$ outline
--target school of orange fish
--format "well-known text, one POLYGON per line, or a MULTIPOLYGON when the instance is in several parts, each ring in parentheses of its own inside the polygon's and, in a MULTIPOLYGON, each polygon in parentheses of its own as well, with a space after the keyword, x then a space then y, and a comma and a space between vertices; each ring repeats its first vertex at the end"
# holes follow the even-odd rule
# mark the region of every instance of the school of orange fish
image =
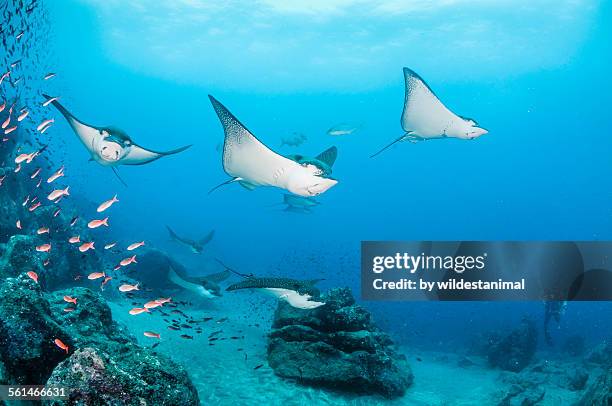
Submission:
MULTIPOLYGON (((2 122, 1 127, 3 134, 2 142, 10 141, 8 136, 20 126, 25 124, 24 120, 30 115, 27 108, 16 110, 14 102, 9 108, 6 100, 0 106, 0 113, 8 108, 8 117, 2 122)), ((24 152, 20 146, 16 155, 14 174, 24 170, 30 165, 45 151, 46 147, 30 152, 24 152)), ((70 195, 70 186, 56 188, 45 198, 58 208, 52 213, 55 218, 62 212, 59 203, 70 195)), ((141 307, 136 307, 128 311, 133 316, 150 312, 150 310, 171 302, 171 298, 159 298, 147 302, 141 307)), ((82 253, 97 249, 94 241, 81 241, 80 235, 73 235, 67 241, 82 253)), ((26 196, 21 204, 32 214, 44 204, 35 194, 35 190, 30 195, 26 196)), ((88 280, 102 280, 100 286, 101 290, 113 278, 104 272, 93 272, 86 276, 88 280)), ((87 227, 92 230, 101 227, 109 227, 109 216, 93 219, 87 223, 87 227)), ((96 209, 96 213, 104 213, 120 200, 116 195, 110 199, 103 202, 96 209)), ((116 271, 137 262, 137 255, 129 255, 119 261, 114 270, 116 271)), ((65 177, 65 168, 63 165, 45 180, 47 184, 53 184, 61 178, 65 177)), ((54 123, 54 118, 48 118, 36 125, 36 131, 43 135, 54 123)), ((67 303, 64 312, 74 311, 78 302, 78 297, 64 296, 63 300, 67 303)), ((41 175, 41 167, 36 167, 29 178, 36 182, 34 189, 40 188, 43 181, 41 175)), ((119 292, 126 293, 139 290, 139 283, 134 284, 123 284, 118 287, 119 292)), ((52 241, 35 246, 36 251, 42 253, 50 253, 53 248, 52 241)), ((34 231, 39 236, 50 235, 52 231, 49 226, 43 226, 34 231)), ((126 251, 131 252, 145 245, 144 240, 133 243, 126 247, 126 251)), ((53 342, 59 349, 68 353, 69 347, 57 337, 53 342)), ((39 275, 33 271, 29 271, 26 275, 35 282, 39 284, 39 275)), ((161 338, 159 333, 151 331, 145 331, 144 336, 157 339, 161 338)), ((0 84, 11 75, 10 69, 0 77, 0 84)), ((21 219, 15 219, 16 229, 23 230, 21 219)), ((116 246, 116 242, 104 244, 104 249, 108 250, 116 246)), ((60 99, 55 97, 42 103, 42 107, 47 107, 52 101, 60 99)), ((49 72, 43 79, 48 80, 57 75, 49 72)), ((80 218, 76 217, 70 221, 70 227, 74 226, 80 218)), ((0 177, 0 187, 1 187, 7 175, 0 177)), ((43 263, 44 267, 49 265, 50 261, 47 257, 43 263)), ((80 279, 81 275, 76 275, 75 280, 80 279)))

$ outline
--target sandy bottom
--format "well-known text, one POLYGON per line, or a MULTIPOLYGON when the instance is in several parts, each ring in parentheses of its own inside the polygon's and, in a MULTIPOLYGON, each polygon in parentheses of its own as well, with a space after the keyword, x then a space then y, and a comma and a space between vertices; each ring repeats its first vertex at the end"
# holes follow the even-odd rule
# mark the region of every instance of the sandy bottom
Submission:
MULTIPOLYGON (((116 321, 126 324, 142 345, 151 345, 159 340, 143 336, 144 330, 153 330, 161 334, 157 351, 168 356, 186 368, 198 390, 201 403, 207 405, 255 405, 263 401, 265 405, 443 405, 483 405, 492 404, 492 395, 504 388, 499 380, 500 372, 486 368, 484 360, 474 359, 476 364, 468 367, 457 366, 458 355, 453 354, 404 351, 410 362, 415 378, 414 383, 403 398, 395 400, 387 400, 380 397, 355 396, 306 387, 276 377, 266 361, 266 334, 270 327, 274 306, 273 300, 255 298, 238 304, 224 297, 215 302, 214 307, 199 309, 180 307, 185 313, 198 319, 209 316, 214 319, 200 324, 203 330, 201 334, 189 329, 178 331, 168 330, 163 318, 177 319, 174 313, 169 318, 156 313, 131 316, 127 312, 133 306, 129 303, 109 303, 116 321), (208 336, 210 332, 222 330, 214 344, 209 346, 208 336), (181 333, 193 336, 194 340, 181 338, 181 333)), ((570 404, 576 400, 576 394, 556 387, 547 388, 546 397, 541 405, 557 405, 570 404)))

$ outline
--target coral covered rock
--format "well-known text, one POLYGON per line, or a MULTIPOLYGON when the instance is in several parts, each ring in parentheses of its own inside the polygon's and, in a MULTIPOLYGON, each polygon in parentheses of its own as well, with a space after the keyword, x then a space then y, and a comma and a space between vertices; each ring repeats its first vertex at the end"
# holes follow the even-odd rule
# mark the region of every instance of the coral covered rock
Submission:
POLYGON ((327 305, 311 310, 296 309, 284 302, 279 302, 268 346, 268 362, 278 376, 294 379, 301 383, 360 393, 378 394, 391 398, 403 395, 412 382, 413 375, 404 357, 394 351, 390 338, 373 324, 370 313, 360 306, 356 305, 349 288, 332 290, 322 298, 327 305))
POLYGON ((110 309, 101 296, 86 288, 72 288, 47 294, 43 293, 39 285, 27 276, 22 275, 17 278, 8 278, 0 283, 0 382, 23 384, 40 384, 59 385, 70 388, 71 404, 142 404, 195 405, 199 404, 197 393, 185 370, 168 358, 138 344, 125 328, 113 321, 110 309), (54 343, 57 338, 69 347, 66 352, 54 343), (65 302, 64 295, 76 299, 76 304, 65 302))
POLYGON ((17 278, 8 278, 0 286, 0 352, 0 360, 4 365, 9 381, 20 384, 43 384, 50 374, 54 366, 69 355, 54 345, 54 339, 59 338, 71 348, 73 344, 69 334, 57 322, 52 316, 51 309, 38 284, 24 275, 17 278))
POLYGON ((44 274, 43 262, 35 249, 36 245, 40 243, 36 237, 25 235, 13 235, 6 244, 3 245, 2 254, 0 258, 0 276, 7 277, 14 277, 28 272, 33 271, 40 275, 44 274))
POLYGON ((506 370, 516 372, 520 371, 528 365, 536 351, 537 343, 537 331, 534 320, 526 318, 521 323, 519 327, 503 337, 494 337, 490 340, 487 354, 490 365, 496 367, 506 370))
MULTIPOLYGON (((120 356, 112 355, 94 348, 87 347, 76 350, 71 356, 56 367, 46 385, 55 385, 69 388, 69 403, 76 405, 110 404, 133 405, 199 405, 198 393, 183 369, 167 358, 158 356, 147 350, 133 351, 120 356)), ((46 405, 62 405, 64 401, 48 401, 46 405)))
POLYGON ((111 311, 105 300, 98 294, 89 289, 81 287, 74 287, 46 294, 53 315, 73 339, 75 347, 81 347, 90 346, 110 352, 116 351, 123 352, 128 348, 137 345, 134 337, 130 335, 124 326, 113 321, 111 311), (76 304, 68 303, 64 300, 64 296, 69 296, 77 300, 76 304))
POLYGON ((612 405, 612 365, 596 380, 587 388, 583 396, 577 404, 577 406, 605 406, 612 405))

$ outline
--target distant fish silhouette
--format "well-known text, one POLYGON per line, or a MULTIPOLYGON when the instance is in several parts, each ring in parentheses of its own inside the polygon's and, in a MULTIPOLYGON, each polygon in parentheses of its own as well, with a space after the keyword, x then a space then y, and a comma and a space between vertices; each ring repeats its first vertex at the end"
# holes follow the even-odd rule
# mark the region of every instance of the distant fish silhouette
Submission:
POLYGON ((335 125, 327 130, 327 134, 331 136, 343 136, 350 135, 357 131, 359 128, 359 126, 355 126, 350 124, 345 123, 341 123, 336 125, 335 125))
POLYGON ((209 275, 196 277, 186 275, 186 274, 176 269, 169 264, 167 276, 169 281, 173 284, 181 287, 187 290, 194 292, 199 295, 206 298, 213 298, 221 296, 221 289, 218 284, 231 276, 231 272, 227 270, 209 275))
POLYGON ((422 78, 409 68, 404 68, 405 88, 405 102, 400 124, 406 133, 371 156, 376 156, 398 142, 406 140, 413 142, 430 139, 453 138, 472 140, 489 132, 483 128, 479 127, 475 120, 459 116, 454 113, 444 105, 422 78))
POLYGON ((303 134, 295 132, 294 132, 292 137, 285 137, 281 138, 281 142, 280 147, 285 146, 296 147, 301 145, 307 140, 307 136, 303 134))
POLYGON ((193 240, 183 237, 178 236, 170 227, 166 225, 167 230, 168 229, 170 236, 173 240, 182 244, 190 248, 193 253, 200 254, 202 253, 205 245, 206 245, 213 239, 215 231, 213 230, 208 233, 205 237, 199 240, 193 240))

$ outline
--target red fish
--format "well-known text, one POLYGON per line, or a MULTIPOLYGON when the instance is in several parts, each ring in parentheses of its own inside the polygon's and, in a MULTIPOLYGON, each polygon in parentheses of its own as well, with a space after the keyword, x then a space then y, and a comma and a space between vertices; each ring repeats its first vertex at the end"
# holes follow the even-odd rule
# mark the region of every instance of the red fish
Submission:
POLYGON ((137 263, 136 258, 136 256, 131 256, 133 257, 126 258, 120 261, 120 265, 125 267, 125 266, 129 265, 133 263, 137 263))
POLYGON ((108 217, 105 218, 101 220, 93 220, 88 223, 88 228, 95 229, 93 228, 97 228, 101 226, 105 226, 108 227, 108 217))
POLYGON ((68 241, 71 244, 79 243, 80 241, 80 236, 78 235, 76 236, 70 237, 68 241))
POLYGON ((91 280, 95 280, 106 276, 104 272, 93 272, 88 275, 88 279, 91 280))
POLYGON ((64 188, 66 189, 57 189, 50 193, 47 197, 48 200, 53 201, 58 199, 64 196, 68 196, 69 194, 69 187, 64 188))
POLYGON ((77 304, 77 299, 70 296, 64 296, 63 299, 66 302, 70 303, 77 304))
POLYGON ((145 337, 160 339, 160 334, 155 332, 150 331, 146 331, 143 333, 145 337))
POLYGON ((85 252, 91 249, 95 249, 94 244, 94 242, 85 242, 87 243, 83 243, 79 248, 80 253, 81 252, 85 252))
POLYGON ((49 252, 51 249, 51 244, 46 243, 48 244, 43 244, 36 247, 36 251, 41 252, 49 252))
POLYGON ((145 312, 149 312, 149 309, 145 308, 134 308, 129 311, 130 316, 131 315, 137 315, 145 312))
POLYGON ((37 273, 33 271, 28 271, 26 275, 36 282, 37 284, 38 282, 38 277, 37 273))
POLYGON ((51 183, 53 182, 60 177, 66 176, 65 175, 64 170, 64 166, 61 166, 58 170, 47 179, 47 183, 51 183))
POLYGON ((106 210, 111 207, 114 203, 119 202, 118 198, 117 200, 117 195, 116 195, 111 199, 106 201, 100 204, 97 209, 97 212, 102 212, 106 210))
POLYGON ((67 355, 69 351, 69 347, 59 339, 57 337, 54 341, 55 345, 66 352, 67 355))
POLYGON ((129 292, 135 290, 139 290, 138 288, 139 284, 138 283, 134 285, 127 284, 123 284, 117 289, 122 292, 129 292))
POLYGON ((143 241, 139 242, 137 242, 132 244, 127 247, 127 250, 130 251, 134 250, 140 247, 145 245, 145 242, 143 241))

